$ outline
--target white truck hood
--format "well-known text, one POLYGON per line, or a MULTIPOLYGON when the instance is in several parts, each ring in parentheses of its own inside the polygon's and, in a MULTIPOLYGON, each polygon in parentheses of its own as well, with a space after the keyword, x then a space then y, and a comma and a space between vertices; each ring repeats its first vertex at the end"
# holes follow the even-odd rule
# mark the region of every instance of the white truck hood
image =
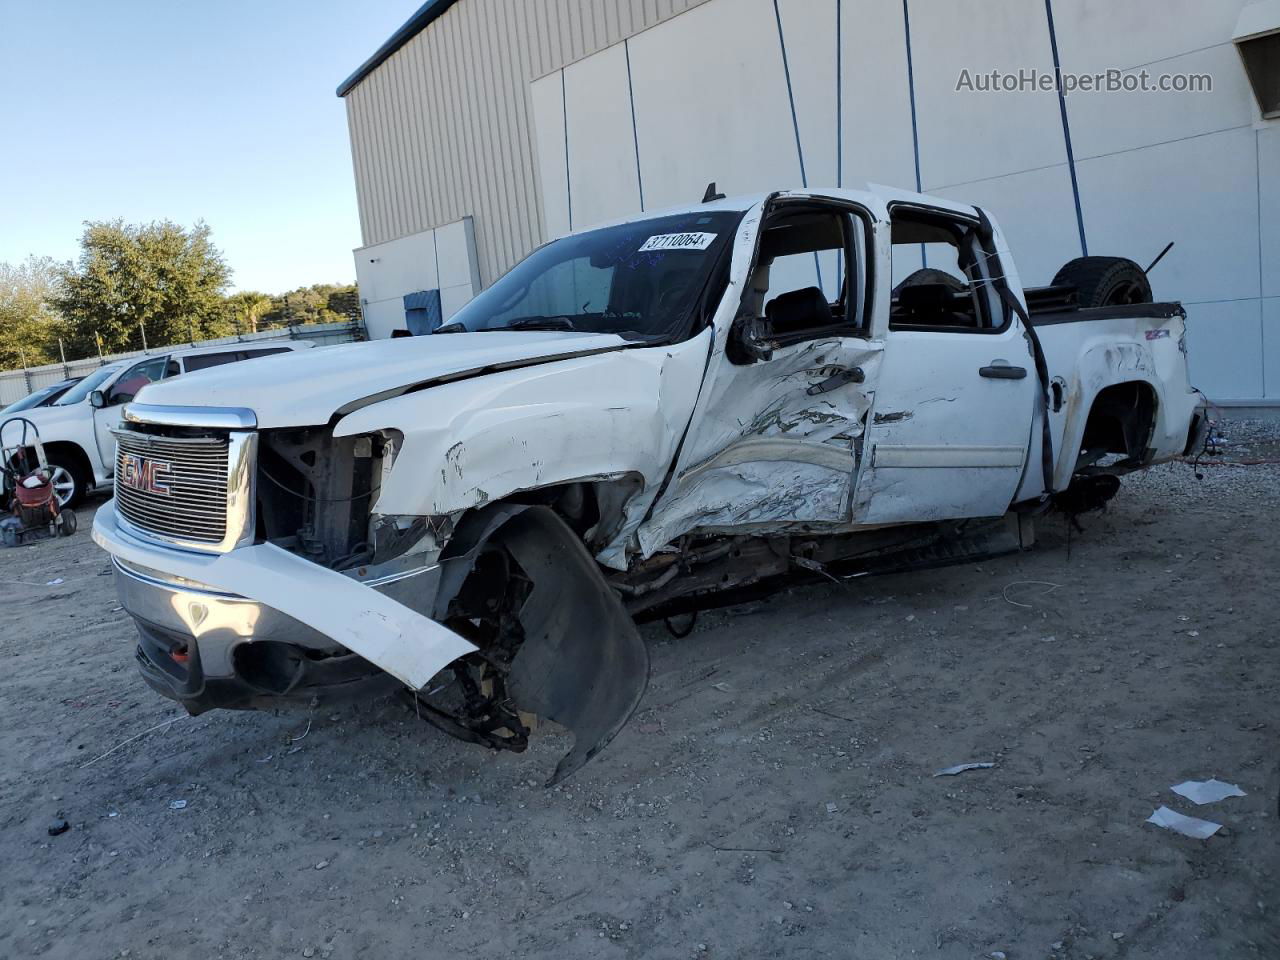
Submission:
POLYGON ((619 349, 630 342, 616 335, 552 331, 513 331, 434 335, 331 346, 230 364, 146 386, 136 395, 137 402, 150 405, 247 408, 255 412, 259 428, 297 427, 327 423, 335 412, 367 398, 394 395, 405 388, 495 370, 619 349))

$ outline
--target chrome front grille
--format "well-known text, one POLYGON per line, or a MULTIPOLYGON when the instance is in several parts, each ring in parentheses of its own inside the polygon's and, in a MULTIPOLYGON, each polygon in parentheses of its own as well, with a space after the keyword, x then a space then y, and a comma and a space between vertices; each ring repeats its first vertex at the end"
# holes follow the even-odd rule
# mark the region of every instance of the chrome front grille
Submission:
POLYGON ((182 544, 228 549, 229 531, 238 540, 241 530, 231 528, 228 519, 231 509, 245 498, 235 495, 233 446, 240 447, 244 440, 225 434, 209 437, 183 437, 161 436, 124 429, 116 432, 117 445, 115 479, 116 504, 119 514, 139 531, 182 544))

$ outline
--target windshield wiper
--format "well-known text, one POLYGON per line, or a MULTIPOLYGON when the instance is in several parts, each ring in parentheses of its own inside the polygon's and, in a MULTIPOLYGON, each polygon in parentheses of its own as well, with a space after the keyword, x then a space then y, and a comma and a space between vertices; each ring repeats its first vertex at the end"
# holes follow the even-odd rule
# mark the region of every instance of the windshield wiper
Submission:
POLYGON ((513 320, 501 328, 492 329, 522 330, 566 330, 571 331, 575 329, 573 324, 567 316, 532 316, 513 320))
POLYGON ((438 334, 447 334, 467 332, 467 329, 463 323, 459 322, 452 322, 441 326, 432 331, 433 335, 438 334))

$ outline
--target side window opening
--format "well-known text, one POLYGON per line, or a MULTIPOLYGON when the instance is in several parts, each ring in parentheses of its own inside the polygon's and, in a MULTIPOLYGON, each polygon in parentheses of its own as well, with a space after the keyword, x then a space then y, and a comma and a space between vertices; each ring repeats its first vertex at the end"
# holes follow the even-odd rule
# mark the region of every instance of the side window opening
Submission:
POLYGON ((192 372, 230 363, 235 362, 241 358, 241 354, 236 351, 226 351, 192 355, 185 358, 184 363, 187 372, 192 372))
POLYGON ((890 315, 890 329, 933 329, 963 331, 989 330, 999 326, 1002 314, 991 280, 996 258, 982 246, 975 224, 935 212, 896 209, 891 212, 893 286, 890 315))
POLYGON ((168 357, 155 357, 143 361, 126 371, 112 386, 106 399, 109 405, 131 401, 143 386, 164 378, 169 361, 168 357))
POLYGON ((751 277, 746 309, 758 317, 767 318, 772 332, 783 336, 843 326, 851 327, 850 335, 860 335, 864 322, 861 290, 864 279, 861 267, 863 239, 850 212, 803 209, 774 215, 761 238, 758 263, 751 277), (855 282, 848 283, 851 272, 855 282), (851 259, 856 267, 849 269, 851 259))

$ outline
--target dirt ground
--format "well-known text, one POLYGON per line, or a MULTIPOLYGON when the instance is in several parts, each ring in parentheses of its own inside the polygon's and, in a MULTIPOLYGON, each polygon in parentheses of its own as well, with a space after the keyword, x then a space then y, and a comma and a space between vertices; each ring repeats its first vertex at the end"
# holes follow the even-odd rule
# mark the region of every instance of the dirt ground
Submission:
MULTIPOLYGON (((0 731, 0 958, 555 957, 1161 958, 1280 957, 1280 646, 1276 634, 1280 467, 1209 466, 1199 483, 1181 463, 1129 480, 1107 514, 1086 517, 1068 552, 1062 521, 1043 522, 1034 552, 943 570, 806 587, 704 617, 684 641, 645 627, 654 666, 641 710, 608 749, 560 789, 541 786, 569 739, 547 732, 524 755, 494 754, 447 739, 392 700, 274 715, 218 712, 192 719, 145 688, 133 665, 134 628, 117 606, 105 556, 90 542, 86 509, 76 538, 0 553, 0 731), (1143 822, 1161 804, 1225 824, 1219 835, 1197 842, 1143 822), (1241 786, 1249 795, 1199 808, 1169 791, 1171 784, 1214 776, 1241 786), (996 766, 936 779, 937 769, 972 760, 996 766), (71 829, 51 837, 47 827, 64 817, 71 829)), ((1234 443, 1225 456, 1240 460, 1261 448, 1234 443)))

